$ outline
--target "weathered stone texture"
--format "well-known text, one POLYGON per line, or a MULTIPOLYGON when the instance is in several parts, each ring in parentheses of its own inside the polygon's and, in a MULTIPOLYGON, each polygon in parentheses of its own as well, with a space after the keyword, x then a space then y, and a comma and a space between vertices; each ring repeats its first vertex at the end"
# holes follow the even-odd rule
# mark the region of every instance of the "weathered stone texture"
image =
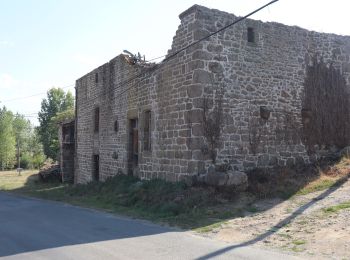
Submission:
POLYGON ((60 168, 61 170, 62 182, 66 182, 70 183, 74 182, 75 159, 75 120, 61 122, 59 126, 58 134, 59 138, 60 156, 60 168))
MULTIPOLYGON (((275 23, 266 23, 247 19, 178 54, 170 60, 146 67, 128 64, 121 55, 77 80, 77 149, 76 182, 81 183, 91 181, 93 169, 93 154, 99 154, 100 162, 100 175, 102 180, 119 172, 128 173, 128 151, 130 146, 129 119, 138 118, 138 165, 133 172, 142 178, 162 178, 172 181, 180 180, 184 175, 192 175, 205 172, 211 164, 211 160, 207 153, 208 144, 203 132, 203 99, 207 98, 210 111, 214 109, 221 99, 224 122, 217 152, 217 164, 229 163, 236 170, 241 171, 258 166, 287 165, 302 161, 306 162, 310 160, 298 132, 301 122, 300 114, 305 70, 314 55, 322 56, 326 62, 331 62, 343 72, 348 84, 350 80, 350 37, 319 33, 275 23), (144 111, 151 111, 151 151, 144 150, 144 111), (99 131, 94 133, 94 111, 95 107, 100 107, 100 118, 99 131), (255 42, 247 42, 247 27, 253 28, 255 33, 255 42), (260 118, 260 109, 263 105, 271 112, 267 120, 260 118), (119 128, 116 132, 114 125, 117 119, 119 128), (136 80, 132 78, 142 73, 136 80)), ((168 57, 180 49, 200 38, 219 29, 237 18, 231 14, 195 5, 180 15, 181 23, 174 38, 168 57)))

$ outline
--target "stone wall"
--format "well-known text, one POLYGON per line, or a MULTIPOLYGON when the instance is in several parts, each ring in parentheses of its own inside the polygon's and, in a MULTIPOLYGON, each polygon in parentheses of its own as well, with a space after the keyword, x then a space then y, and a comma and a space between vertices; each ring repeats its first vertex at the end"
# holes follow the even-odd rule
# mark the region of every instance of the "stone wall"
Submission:
POLYGON ((63 122, 59 125, 59 132, 60 158, 60 165, 62 180, 62 182, 67 183, 72 183, 74 180, 74 171, 75 167, 74 163, 75 159, 75 140, 74 136, 75 130, 75 124, 74 119, 73 121, 63 122))
MULTIPOLYGON (((173 58, 158 64, 130 65, 122 54, 76 81, 77 96, 77 149, 76 182, 81 183, 91 181, 95 168, 94 155, 99 155, 99 173, 101 181, 120 172, 133 174, 143 178, 162 178, 172 181, 179 180, 186 176, 205 172, 212 163, 210 149, 215 151, 217 164, 229 164, 240 171, 259 166, 283 165, 309 161, 310 157, 301 141, 300 134, 303 85, 306 68, 314 55, 323 56, 326 62, 333 62, 345 75, 348 83, 350 79, 350 38, 331 34, 323 34, 275 23, 265 23, 248 19, 180 53, 173 58), (204 100, 207 105, 208 119, 216 115, 214 111, 221 106, 223 122, 217 144, 213 149, 204 130, 203 116, 204 100), (131 137, 130 120, 138 118, 138 165, 131 166, 130 161, 131 137), (144 116, 146 111, 151 111, 151 150, 144 148, 144 116), (99 131, 94 131, 94 110, 99 107, 99 131), (248 42, 247 34, 248 27, 254 32, 254 42, 248 42), (270 111, 268 119, 262 119, 260 111, 270 111)), ((236 19, 235 15, 195 5, 180 15, 181 23, 174 37, 168 56, 191 43, 215 31, 236 19)))
MULTIPOLYGON (((306 68, 316 54, 328 63, 333 63, 344 75, 348 83, 350 82, 350 68, 349 64, 350 46, 350 37, 319 33, 275 23, 265 23, 248 19, 214 36, 208 41, 201 42, 202 47, 199 51, 201 64, 197 72, 207 73, 207 83, 200 82, 204 92, 203 96, 218 102, 218 97, 222 97, 223 109, 225 116, 220 147, 218 153, 218 160, 222 163, 228 163, 241 170, 261 166, 293 164, 297 162, 310 162, 310 158, 301 141, 301 116, 303 88, 306 68), (268 120, 261 119, 259 110, 265 108, 271 112, 268 120), (255 42, 247 42, 248 28, 252 28, 255 35, 255 42)), ((203 36, 215 31, 234 20, 235 16, 216 10, 199 7, 193 7, 192 12, 196 13, 196 30, 203 36)))

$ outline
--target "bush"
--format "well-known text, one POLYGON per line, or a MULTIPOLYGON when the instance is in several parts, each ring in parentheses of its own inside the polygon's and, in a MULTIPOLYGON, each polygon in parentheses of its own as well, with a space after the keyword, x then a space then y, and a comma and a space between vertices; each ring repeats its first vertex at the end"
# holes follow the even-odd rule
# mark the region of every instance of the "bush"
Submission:
MULTIPOLYGON (((33 168, 33 164, 32 159, 30 155, 31 154, 25 153, 24 152, 21 156, 20 161, 20 167, 24 169, 29 169, 33 168)), ((17 166, 18 168, 18 165, 17 166)))

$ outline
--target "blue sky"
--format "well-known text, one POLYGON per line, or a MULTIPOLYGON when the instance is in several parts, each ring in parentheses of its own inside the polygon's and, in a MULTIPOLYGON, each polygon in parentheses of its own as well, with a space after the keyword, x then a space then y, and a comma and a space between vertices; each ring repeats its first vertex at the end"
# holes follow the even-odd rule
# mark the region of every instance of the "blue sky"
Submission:
MULTIPOLYGON (((40 109, 40 103, 45 94, 23 99, 16 99, 39 93, 45 93, 50 87, 63 87, 74 92, 74 86, 75 80, 121 53, 125 49, 135 53, 139 52, 146 55, 146 60, 165 54, 170 47, 172 39, 180 22, 178 15, 194 4, 198 4, 236 14, 242 16, 268 2, 261 0, 182 0, 172 1, 150 0, 146 1, 88 0, 0 0, 0 106, 6 105, 12 111, 24 114, 35 124, 39 124, 35 116, 40 109)), ((319 31, 350 35, 349 17, 348 12, 350 5, 347 0, 324 1, 320 0, 281 0, 275 4, 255 15, 251 18, 267 21, 275 21, 319 31)))

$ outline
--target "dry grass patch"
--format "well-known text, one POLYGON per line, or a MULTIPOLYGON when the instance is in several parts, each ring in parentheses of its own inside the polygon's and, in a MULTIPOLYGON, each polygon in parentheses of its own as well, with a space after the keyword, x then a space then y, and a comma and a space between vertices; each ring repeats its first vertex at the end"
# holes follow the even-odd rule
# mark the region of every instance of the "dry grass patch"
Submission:
POLYGON ((305 195, 313 192, 325 190, 340 182, 348 177, 350 173, 350 158, 345 157, 341 159, 324 159, 313 165, 298 165, 290 167, 284 167, 266 168, 264 169, 258 168, 248 172, 249 184, 249 191, 256 196, 260 198, 266 198, 279 197, 283 199, 287 199, 294 195, 305 195))
POLYGON ((308 194, 313 192, 325 190, 335 185, 340 181, 348 177, 350 173, 350 157, 344 157, 333 165, 322 167, 318 167, 319 177, 316 179, 310 182, 304 187, 297 192, 297 195, 303 195, 308 194))
POLYGON ((16 171, 0 171, 0 190, 6 191, 10 191, 15 189, 24 188, 25 184, 26 183, 30 183, 29 178, 38 172, 36 171, 38 170, 25 170, 27 171, 22 171, 20 176, 16 171))

